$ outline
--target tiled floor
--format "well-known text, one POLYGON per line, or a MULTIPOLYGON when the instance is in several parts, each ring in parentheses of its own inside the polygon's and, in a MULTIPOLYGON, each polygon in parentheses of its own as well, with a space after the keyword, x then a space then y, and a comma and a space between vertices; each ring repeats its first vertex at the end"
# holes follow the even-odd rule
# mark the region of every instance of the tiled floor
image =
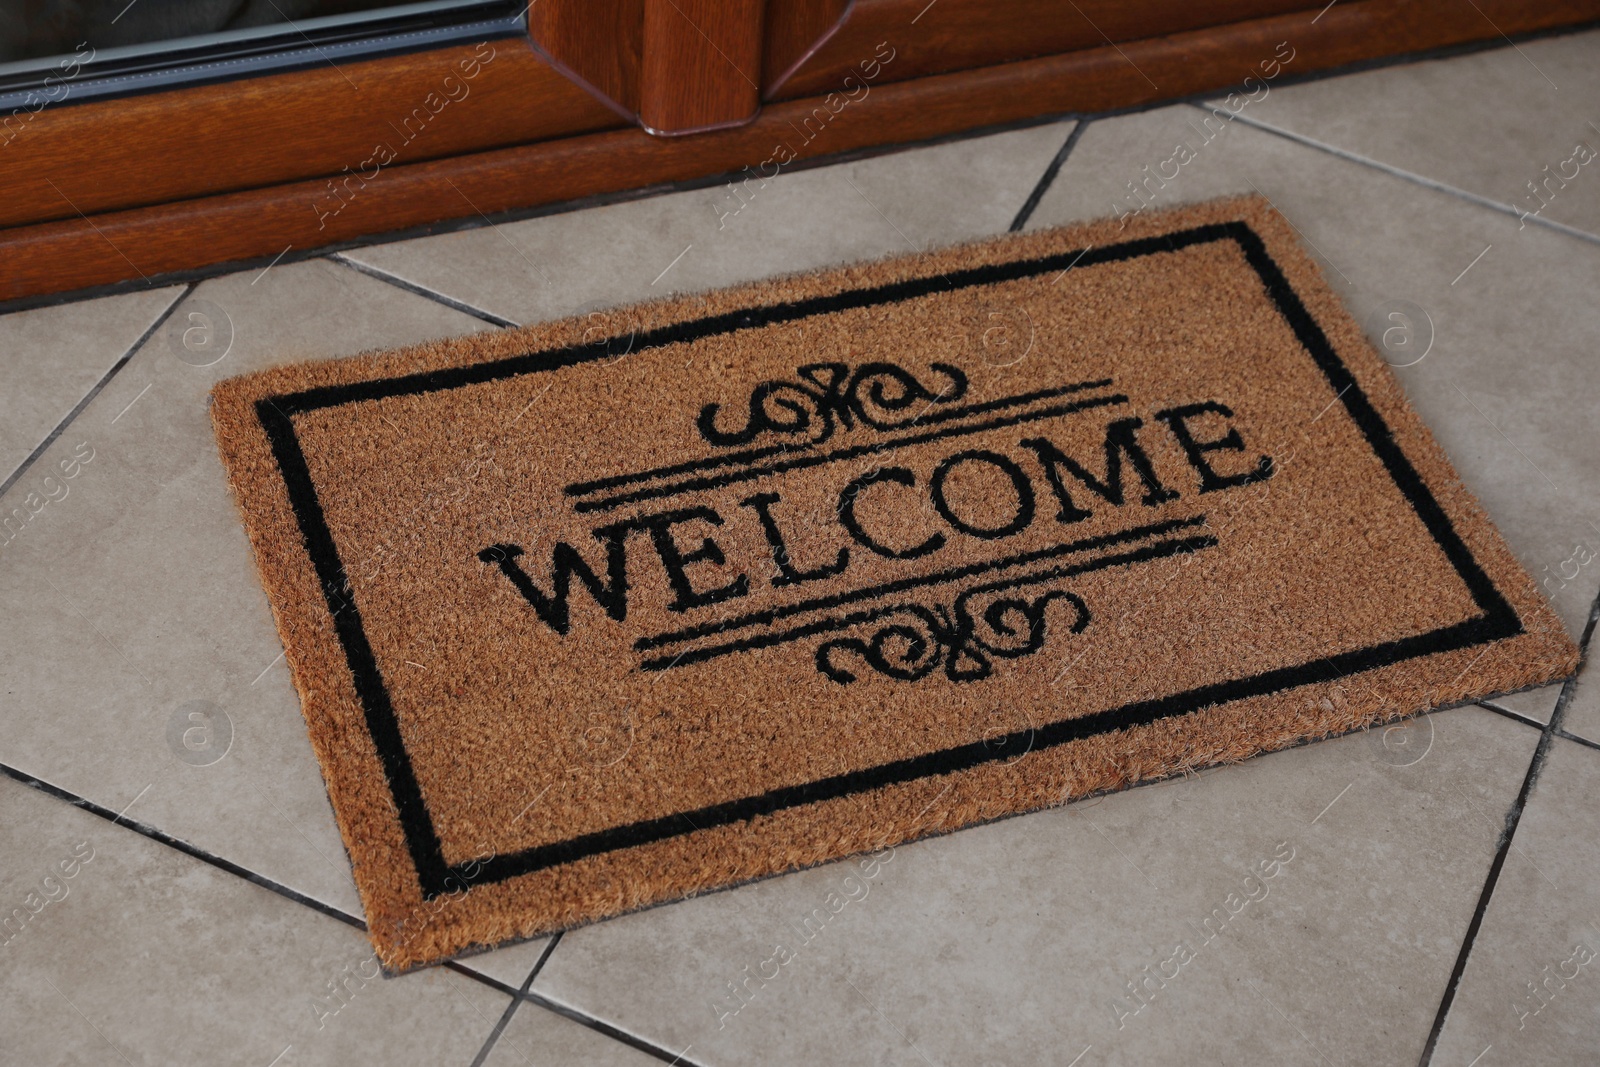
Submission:
POLYGON ((1155 207, 1256 189, 1282 209, 1375 337, 1408 313, 1413 331, 1390 334, 1396 371, 1429 425, 1576 636, 1585 635, 1600 583, 1600 303, 1600 163, 1530 192, 1600 134, 1600 31, 1273 89, 1227 122, 1192 104, 1090 122, 1053 124, 781 175, 739 206, 726 189, 708 188, 395 244, 178 287, 0 316, 0 512, 23 517, 1 536, 0 912, 0 1061, 20 1063, 235 1063, 268 1067, 367 1059, 388 1064, 816 1064, 1584 1064, 1600 1056, 1600 848, 1586 808, 1600 795, 1600 682, 1594 676, 1177 780, 896 849, 855 900, 809 940, 798 928, 854 865, 847 862, 657 909, 394 980, 375 978, 349 870, 211 438, 204 397, 217 380, 278 361, 341 355, 771 275, 1139 208, 1129 191, 1184 142, 1194 157, 1152 193, 1155 207), (1268 891, 1169 979, 1144 982, 1260 859, 1289 856, 1268 891), (777 979, 750 978, 776 941, 798 948, 777 979))

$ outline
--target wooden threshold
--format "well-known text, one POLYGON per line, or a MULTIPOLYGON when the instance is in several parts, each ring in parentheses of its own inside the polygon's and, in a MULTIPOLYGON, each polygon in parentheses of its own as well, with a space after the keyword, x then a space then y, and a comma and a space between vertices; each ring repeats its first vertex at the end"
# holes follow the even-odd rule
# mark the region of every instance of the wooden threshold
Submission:
POLYGON ((738 173, 745 167, 769 177, 799 161, 886 145, 912 143, 1038 117, 1115 111, 1229 89, 1286 41, 1295 53, 1288 75, 1333 70, 1396 53, 1400 41, 1408 54, 1600 20, 1600 0, 1557 0, 1534 9, 1518 0, 1420 0, 1399 6, 1387 0, 1346 0, 1322 11, 1309 10, 1213 28, 941 75, 870 85, 854 99, 832 94, 770 105, 748 126, 696 136, 660 140, 633 128, 601 132, 391 167, 351 189, 336 214, 329 214, 326 181, 305 181, 0 230, 0 302, 110 286, 159 284, 176 276, 349 244, 376 235, 670 183, 738 173))

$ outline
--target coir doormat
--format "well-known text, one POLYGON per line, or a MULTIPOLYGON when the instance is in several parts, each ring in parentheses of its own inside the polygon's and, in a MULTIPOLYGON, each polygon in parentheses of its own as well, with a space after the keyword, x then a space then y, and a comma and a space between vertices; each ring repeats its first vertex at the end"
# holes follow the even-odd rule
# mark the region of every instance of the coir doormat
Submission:
POLYGON ((1577 651, 1283 221, 1259 200, 1233 200, 1148 217, 1033 234, 382 354, 276 369, 219 385, 212 416, 382 960, 393 970, 866 850, 1569 675, 1577 651))

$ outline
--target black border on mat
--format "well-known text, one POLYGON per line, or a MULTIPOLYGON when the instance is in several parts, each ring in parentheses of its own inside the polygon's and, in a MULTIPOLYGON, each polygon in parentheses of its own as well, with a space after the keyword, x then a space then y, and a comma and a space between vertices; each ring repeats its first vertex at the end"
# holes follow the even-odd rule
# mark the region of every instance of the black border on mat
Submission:
POLYGON ((595 343, 524 354, 500 360, 345 385, 316 388, 259 400, 255 411, 267 435, 323 592, 396 807, 424 899, 504 880, 584 858, 752 819, 765 814, 1007 759, 1022 746, 1049 747, 1184 714, 1204 707, 1301 686, 1516 635, 1524 629, 1515 611, 1490 581, 1255 232, 1243 221, 1210 224, 1149 238, 959 271, 777 305, 753 307, 595 343), (367 637, 294 427, 293 416, 326 407, 456 388, 819 315, 1009 281, 1074 267, 1116 262, 1225 240, 1235 241, 1283 318, 1326 377, 1342 404, 1484 614, 1429 632, 1007 735, 998 745, 989 739, 655 819, 646 820, 512 853, 451 865, 446 860, 409 758, 387 688, 367 637))

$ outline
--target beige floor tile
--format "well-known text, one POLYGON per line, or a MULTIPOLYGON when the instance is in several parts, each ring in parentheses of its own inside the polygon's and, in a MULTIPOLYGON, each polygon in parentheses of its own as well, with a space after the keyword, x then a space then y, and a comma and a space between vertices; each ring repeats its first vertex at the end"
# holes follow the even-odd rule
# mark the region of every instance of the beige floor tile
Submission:
MULTIPOLYGON (((346 354, 486 328, 477 320, 332 263, 312 262, 207 281, 172 316, 193 332, 191 352, 161 331, 146 344, 46 453, 43 463, 84 455, 69 496, 49 506, 0 555, 0 595, 9 608, 0 619, 0 680, 14 709, 0 738, 0 761, 101 804, 355 916, 362 913, 282 652, 218 458, 205 403, 215 381, 275 362, 346 354)), ((538 949, 525 946, 502 963, 486 955, 469 964, 516 986, 529 971, 538 949)))
POLYGON ((1156 207, 1256 191, 1272 199, 1319 258, 1330 284, 1379 342, 1392 329, 1387 359, 1396 366, 1396 375, 1458 470, 1576 636, 1600 584, 1600 421, 1593 418, 1593 397, 1600 394, 1600 361, 1593 359, 1594 293, 1600 286, 1600 246, 1534 226, 1518 232, 1515 220, 1468 202, 1233 122, 1205 141, 1205 110, 1179 106, 1092 124, 1031 219, 1030 228, 1136 209, 1129 184, 1149 179, 1156 207), (1182 143, 1194 154, 1162 188, 1159 172, 1182 143))
POLYGON ((37 1067, 59 1064, 238 1064, 253 1067, 370 1062, 388 1065, 470 1063, 509 1000, 480 982, 438 968, 393 980, 378 977, 372 949, 360 932, 229 874, 9 779, 0 779, 0 897, 11 918, 0 954, 0 1060, 37 1067))
POLYGON ((1072 128, 1064 122, 821 168, 782 174, 763 185, 753 180, 736 195, 726 185, 354 251, 349 257, 518 322, 542 321, 619 304, 865 259, 876 258, 998 233, 1009 225, 1072 128))
POLYGON ((1250 118, 1508 205, 1600 236, 1600 61, 1600 31, 1589 30, 1451 58, 1409 64, 1274 89, 1245 110, 1250 118), (1544 183, 1542 195, 1530 190, 1529 183, 1544 183), (1573 153, 1582 144, 1588 152, 1573 153))
POLYGON ((1188 1063, 1415 1064, 1494 853, 1495 838, 1539 737, 1535 730, 1473 706, 1425 718, 1398 734, 1364 733, 1251 760, 1244 764, 901 847, 867 870, 852 860, 617 919, 567 934, 533 985, 535 991, 591 1012, 700 1063, 1067 1063, 1089 1046, 1083 1065, 1188 1063), (1128 991, 1129 983, 1148 983, 1145 1006, 1128 991))
MULTIPOLYGON (((0 483, 4 483, 182 292, 180 286, 0 315, 0 483)), ((36 467, 34 477, 16 487, 19 498, 29 492, 60 494, 60 490, 40 485, 48 473, 59 479, 59 473, 36 467)), ((6 510, 22 504, 8 499, 6 510)))
POLYGON ((654 1057, 616 1039, 533 1003, 523 1003, 518 1009, 485 1061, 485 1067, 564 1067, 581 1064, 591 1067, 650 1067, 661 1062, 654 1057))
POLYGON ((1594 1063, 1600 1043, 1600 851, 1593 848, 1593 803, 1600 790, 1600 753, 1556 737, 1515 835, 1444 1028, 1432 1063, 1501 1067, 1508 1065, 1585 1065, 1594 1063))

